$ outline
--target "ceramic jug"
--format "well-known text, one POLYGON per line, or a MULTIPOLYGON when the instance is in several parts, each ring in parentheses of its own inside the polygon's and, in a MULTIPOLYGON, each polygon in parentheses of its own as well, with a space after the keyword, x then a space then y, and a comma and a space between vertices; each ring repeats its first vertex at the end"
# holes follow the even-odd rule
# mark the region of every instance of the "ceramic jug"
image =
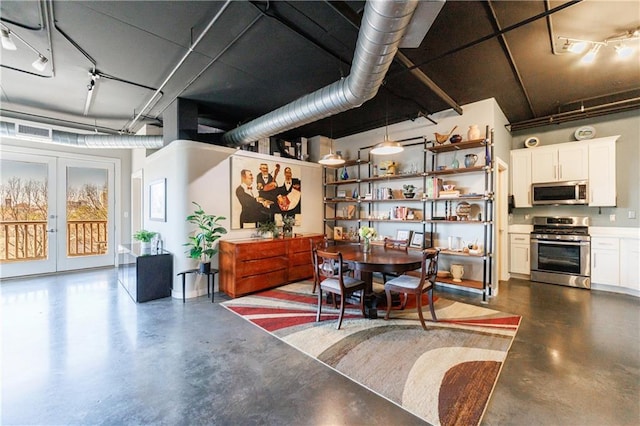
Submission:
POLYGON ((463 265, 459 264, 452 264, 451 267, 451 272, 453 279, 454 282, 462 282, 462 278, 464 273, 464 270, 463 265))
POLYGON ((478 158, 476 154, 466 154, 465 157, 464 163, 466 168, 473 167, 475 164, 478 158))
POLYGON ((480 139, 481 135, 480 136, 480 131, 477 124, 473 124, 469 126, 469 129, 467 133, 467 140, 473 140, 480 139))

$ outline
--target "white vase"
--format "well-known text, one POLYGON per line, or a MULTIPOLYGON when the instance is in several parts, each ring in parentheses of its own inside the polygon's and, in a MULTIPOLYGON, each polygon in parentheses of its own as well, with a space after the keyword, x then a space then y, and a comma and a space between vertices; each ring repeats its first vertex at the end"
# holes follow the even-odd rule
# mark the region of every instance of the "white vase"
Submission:
POLYGON ((453 279, 454 282, 462 282, 462 278, 464 274, 464 270, 463 265, 457 264, 452 264, 451 267, 451 272, 453 279))
POLYGON ((473 124, 469 126, 469 129, 467 133, 467 140, 474 140, 479 139, 481 138, 480 131, 477 124, 473 124))

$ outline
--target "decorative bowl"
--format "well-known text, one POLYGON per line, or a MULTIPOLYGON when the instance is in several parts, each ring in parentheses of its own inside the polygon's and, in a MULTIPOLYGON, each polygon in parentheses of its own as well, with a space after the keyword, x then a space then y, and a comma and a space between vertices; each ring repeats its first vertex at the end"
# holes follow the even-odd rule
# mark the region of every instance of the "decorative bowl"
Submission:
POLYGON ((403 193, 403 194, 405 198, 409 199, 414 198, 415 194, 415 192, 410 192, 412 193, 406 192, 403 193))
POLYGON ((450 272, 445 270, 438 270, 437 273, 437 277, 441 278, 445 278, 450 276, 450 272))
POLYGON ((455 134, 449 139, 451 143, 457 143, 462 141, 462 136, 458 134, 455 134))
POLYGON ((452 184, 446 184, 442 186, 445 191, 451 191, 455 189, 456 185, 452 184))

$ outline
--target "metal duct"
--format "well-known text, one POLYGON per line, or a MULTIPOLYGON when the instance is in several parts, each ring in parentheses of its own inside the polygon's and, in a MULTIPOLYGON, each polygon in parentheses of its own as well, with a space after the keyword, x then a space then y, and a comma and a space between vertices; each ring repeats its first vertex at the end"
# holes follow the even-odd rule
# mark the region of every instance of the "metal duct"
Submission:
POLYGON ((232 146, 239 146, 314 122, 359 106, 375 96, 389 68, 408 25, 418 4, 417 0, 403 1, 377 1, 367 1, 355 49, 353 62, 349 76, 307 95, 224 134, 222 139, 225 144, 232 146))
POLYGON ((11 137, 69 146, 83 148, 128 148, 126 149, 139 148, 158 149, 164 146, 162 136, 113 135, 83 134, 78 134, 54 130, 52 131, 50 140, 36 137, 30 137, 23 135, 17 135, 14 123, 0 122, 0 137, 11 137))

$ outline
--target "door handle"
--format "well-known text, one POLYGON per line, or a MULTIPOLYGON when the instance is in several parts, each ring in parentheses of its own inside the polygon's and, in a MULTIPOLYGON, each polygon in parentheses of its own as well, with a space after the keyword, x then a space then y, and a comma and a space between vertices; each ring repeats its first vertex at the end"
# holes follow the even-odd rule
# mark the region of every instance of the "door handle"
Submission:
POLYGON ((46 231, 49 233, 53 233, 57 232, 57 230, 53 228, 49 229, 46 231))

